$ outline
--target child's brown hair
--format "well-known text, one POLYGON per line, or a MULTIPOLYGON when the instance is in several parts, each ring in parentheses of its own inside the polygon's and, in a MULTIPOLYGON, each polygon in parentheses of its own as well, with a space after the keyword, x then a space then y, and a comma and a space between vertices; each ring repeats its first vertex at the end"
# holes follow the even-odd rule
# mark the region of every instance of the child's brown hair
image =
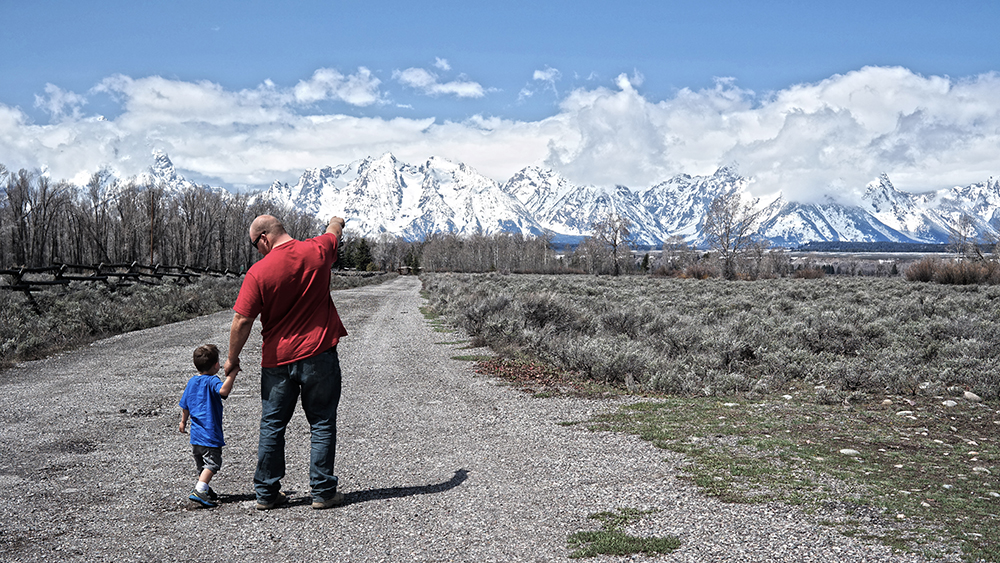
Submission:
POLYGON ((207 373, 219 360, 219 349, 213 344, 208 344, 197 347, 193 354, 193 358, 194 364, 200 373, 207 373))

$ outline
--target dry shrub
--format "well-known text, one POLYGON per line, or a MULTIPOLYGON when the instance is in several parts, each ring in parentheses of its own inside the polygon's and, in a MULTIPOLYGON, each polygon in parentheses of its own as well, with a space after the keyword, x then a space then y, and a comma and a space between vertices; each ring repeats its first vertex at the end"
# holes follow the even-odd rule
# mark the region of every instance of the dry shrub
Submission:
POLYGON ((908 281, 933 282, 950 285, 971 285, 988 283, 993 284, 1000 283, 1000 267, 995 261, 981 262, 962 260, 945 260, 928 256, 911 265, 905 272, 905 276, 908 281))
POLYGON ((905 278, 909 281, 924 282, 929 282, 934 280, 937 266, 940 261, 937 257, 927 256, 907 267, 904 273, 905 278))
POLYGON ((792 277, 799 279, 819 279, 825 277, 825 272, 822 268, 814 267, 804 268, 795 271, 792 277))
POLYGON ((957 285, 968 285, 984 283, 990 279, 993 268, 986 264, 981 262, 973 262, 962 260, 958 260, 939 263, 934 278, 937 283, 957 285))
POLYGON ((720 273, 718 268, 703 261, 700 261, 688 266, 680 277, 694 279, 702 280, 719 276, 720 273))
POLYGON ((665 265, 660 265, 651 272, 652 277, 678 277, 683 275, 684 270, 672 263, 665 265))

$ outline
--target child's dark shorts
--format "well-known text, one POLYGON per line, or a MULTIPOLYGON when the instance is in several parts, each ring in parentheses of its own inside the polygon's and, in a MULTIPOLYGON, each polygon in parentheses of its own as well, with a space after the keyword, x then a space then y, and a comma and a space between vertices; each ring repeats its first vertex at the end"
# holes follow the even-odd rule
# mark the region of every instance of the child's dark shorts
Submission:
POLYGON ((219 471, 222 465, 222 447, 212 447, 196 445, 192 445, 193 454, 199 475, 204 469, 208 469, 215 473, 219 471))

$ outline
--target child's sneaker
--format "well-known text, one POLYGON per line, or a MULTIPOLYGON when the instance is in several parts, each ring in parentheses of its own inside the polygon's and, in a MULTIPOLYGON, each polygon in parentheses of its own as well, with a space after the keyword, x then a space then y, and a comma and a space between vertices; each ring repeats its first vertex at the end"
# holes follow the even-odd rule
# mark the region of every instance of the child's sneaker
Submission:
POLYGON ((206 508, 212 508, 217 506, 216 502, 210 497, 209 492, 211 491, 201 492, 193 490, 188 498, 206 508))
POLYGON ((206 493, 209 499, 213 502, 218 502, 218 496, 215 492, 211 487, 209 487, 206 493))

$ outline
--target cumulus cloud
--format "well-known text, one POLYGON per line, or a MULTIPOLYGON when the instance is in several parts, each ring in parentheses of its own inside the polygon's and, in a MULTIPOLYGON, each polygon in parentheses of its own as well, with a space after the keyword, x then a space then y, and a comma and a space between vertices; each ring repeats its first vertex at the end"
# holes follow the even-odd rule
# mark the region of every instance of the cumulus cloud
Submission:
POLYGON ((380 101, 378 87, 381 82, 366 67, 360 67, 357 73, 347 76, 334 69, 324 68, 316 70, 311 78, 306 81, 300 81, 293 90, 296 101, 300 103, 309 104, 325 100, 342 101, 355 106, 367 106, 380 101))
POLYGON ((434 66, 439 69, 443 71, 450 71, 451 67, 448 61, 442 58, 436 57, 434 66))
MULTIPOLYGON (((858 200, 868 182, 886 172, 898 188, 916 192, 972 183, 1000 174, 997 149, 1000 144, 1000 74, 991 73, 960 79, 919 75, 901 67, 870 67, 762 95, 740 88, 734 80, 720 77, 711 88, 681 90, 663 100, 652 100, 641 92, 642 74, 622 74, 602 86, 576 88, 563 95, 553 115, 535 122, 478 115, 460 122, 403 118, 359 117, 336 113, 305 115, 318 101, 338 101, 357 106, 378 105, 388 98, 373 74, 362 68, 350 76, 325 68, 288 89, 266 81, 256 88, 234 91, 208 81, 192 82, 153 77, 111 76, 87 94, 108 94, 121 105, 121 113, 108 122, 81 115, 86 98, 52 86, 38 102, 53 118, 48 125, 35 125, 21 110, 0 104, 0 154, 8 168, 43 168, 54 177, 80 180, 107 163, 129 175, 148 167, 152 149, 165 150, 179 168, 232 185, 266 185, 275 180, 294 181, 305 168, 340 164, 390 151, 412 163, 437 155, 466 163, 501 182, 531 163, 549 166, 578 183, 642 188, 679 174, 711 174, 721 166, 737 163, 740 172, 754 179, 750 189, 762 197, 779 191, 794 201, 821 201, 829 197, 848 203, 858 200)), ((432 95, 483 95, 483 88, 475 83, 445 82, 428 70, 411 68, 393 73, 393 80, 432 95)), ((556 74, 542 70, 538 80, 557 80, 556 74)))
POLYGON ((421 91, 429 96, 448 95, 454 95, 461 98, 482 98, 485 94, 485 89, 478 83, 461 79, 449 82, 440 82, 437 75, 425 69, 412 67, 401 71, 394 71, 393 78, 403 85, 421 91))
POLYGON ((647 99, 636 91, 636 77, 618 76, 616 88, 579 89, 565 96, 558 117, 574 135, 550 144, 545 162, 579 181, 589 178, 596 183, 629 183, 639 187, 677 173, 708 174, 721 165, 737 164, 740 172, 754 178, 753 189, 759 196, 779 192, 799 201, 820 201, 830 197, 847 203, 856 202, 868 183, 884 171, 900 189, 916 192, 981 181, 997 173, 998 162, 988 156, 1000 143, 1000 74, 990 73, 955 81, 944 77, 924 77, 902 68, 868 67, 811 84, 802 84, 762 97, 738 87, 732 79, 718 79, 714 87, 697 91, 682 89, 673 98, 656 102, 647 99))
POLYGON ((85 97, 72 92, 66 91, 48 82, 45 87, 45 96, 35 95, 35 107, 40 108, 47 112, 54 120, 60 120, 64 118, 79 118, 81 115, 81 109, 87 102, 85 97))

